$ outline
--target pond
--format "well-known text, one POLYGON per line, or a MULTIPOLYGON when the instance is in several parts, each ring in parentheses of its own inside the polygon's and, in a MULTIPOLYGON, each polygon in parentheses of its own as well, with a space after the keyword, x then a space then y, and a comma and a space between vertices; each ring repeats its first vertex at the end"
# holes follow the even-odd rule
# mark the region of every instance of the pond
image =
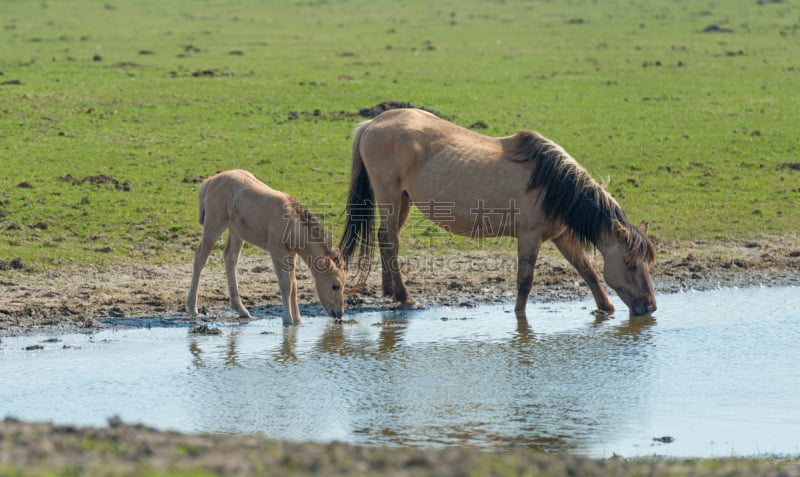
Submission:
POLYGON ((0 343, 0 417, 81 425, 104 425, 108 417, 118 415, 126 422, 182 431, 257 434, 276 439, 325 442, 340 441, 362 445, 406 445, 436 447, 465 444, 488 449, 535 447, 550 451, 570 451, 595 457, 659 455, 709 457, 800 454, 800 290, 789 286, 692 292, 659 296, 659 308, 654 317, 598 320, 591 314, 592 301, 528 305, 528 321, 516 321, 512 304, 351 314, 343 324, 310 315, 301 326, 283 327, 279 318, 261 319, 242 325, 217 324, 219 335, 198 335, 188 326, 163 326, 164 322, 143 320, 147 327, 106 329, 100 332, 4 337, 0 343))

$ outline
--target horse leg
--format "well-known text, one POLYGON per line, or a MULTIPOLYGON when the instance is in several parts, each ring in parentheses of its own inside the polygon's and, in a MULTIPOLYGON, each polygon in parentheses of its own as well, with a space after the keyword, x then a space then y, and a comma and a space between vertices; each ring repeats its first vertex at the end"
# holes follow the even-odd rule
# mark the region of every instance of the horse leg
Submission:
POLYGON ((241 318, 251 319, 251 315, 244 306, 239 295, 236 273, 236 269, 240 253, 243 246, 243 240, 231 230, 229 230, 227 243, 224 252, 224 259, 226 274, 228 281, 230 306, 239 314, 241 318))
MULTIPOLYGON (((389 265, 389 257, 383 254, 384 248, 381 246, 382 278, 382 290, 384 296, 393 296, 395 288, 390 266, 389 265)), ((401 200, 397 218, 398 218, 398 233, 404 224, 410 212, 410 202, 408 194, 403 193, 401 200)), ((379 243, 381 243, 380 234, 379 236, 379 243)))
POLYGON ((274 268, 276 272, 282 299, 282 319, 284 324, 287 325, 300 322, 299 308, 297 302, 297 287, 295 275, 296 256, 285 251, 271 252, 274 268))
POLYGON ((291 285, 290 302, 293 323, 297 324, 301 322, 301 317, 298 302, 298 289, 295 271, 296 256, 292 256, 292 267, 289 273, 290 283, 291 285))
POLYGON ((405 202, 405 208, 408 209, 408 199, 406 195, 405 199, 396 204, 379 203, 381 220, 381 224, 378 231, 378 239, 383 269, 383 276, 391 279, 392 288, 387 290, 388 280, 383 282, 384 293, 389 292, 393 295, 394 300, 399 302, 404 309, 412 309, 416 307, 416 302, 410 295, 405 285, 400 271, 399 246, 400 217, 407 218, 408 211, 403 212, 403 202, 405 202))
POLYGON ((518 237, 518 259, 517 282, 517 298, 515 306, 515 312, 518 319, 526 319, 526 306, 533 282, 534 270, 542 240, 537 235, 527 234, 518 237))
POLYGON ((194 316, 198 315, 197 304, 197 294, 199 283, 200 274, 205 265, 215 243, 226 227, 224 223, 217 226, 212 225, 208 217, 207 217, 204 225, 202 238, 196 250, 193 265, 193 272, 190 287, 186 301, 186 311, 190 316, 194 316))
POLYGON ((588 285, 592 293, 599 311, 608 314, 612 314, 615 309, 608 296, 600 283, 599 277, 596 271, 590 262, 585 252, 578 241, 570 233, 565 233, 552 240, 563 256, 571 263, 588 285))

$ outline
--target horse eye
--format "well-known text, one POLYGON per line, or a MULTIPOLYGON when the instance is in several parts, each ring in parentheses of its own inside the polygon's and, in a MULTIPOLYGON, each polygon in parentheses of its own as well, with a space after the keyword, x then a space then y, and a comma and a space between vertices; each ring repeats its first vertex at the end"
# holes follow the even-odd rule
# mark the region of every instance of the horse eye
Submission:
POLYGON ((337 284, 335 284, 331 286, 334 291, 338 291, 341 287, 341 286, 337 284))

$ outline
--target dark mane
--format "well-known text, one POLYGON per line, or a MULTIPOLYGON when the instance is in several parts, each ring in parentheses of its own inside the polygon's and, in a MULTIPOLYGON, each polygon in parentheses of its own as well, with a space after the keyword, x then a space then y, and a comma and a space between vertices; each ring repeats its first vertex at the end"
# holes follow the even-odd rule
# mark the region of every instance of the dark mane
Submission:
POLYGON ((543 189, 542 210, 547 219, 561 222, 585 245, 597 243, 602 234, 613 233, 613 225, 616 220, 627 228, 626 239, 630 259, 641 258, 651 263, 655 257, 654 245, 639 228, 630 223, 620 205, 577 162, 558 145, 535 132, 525 132, 517 133, 512 139, 514 145, 509 151, 509 159, 516 162, 530 162, 534 165, 526 190, 543 189))

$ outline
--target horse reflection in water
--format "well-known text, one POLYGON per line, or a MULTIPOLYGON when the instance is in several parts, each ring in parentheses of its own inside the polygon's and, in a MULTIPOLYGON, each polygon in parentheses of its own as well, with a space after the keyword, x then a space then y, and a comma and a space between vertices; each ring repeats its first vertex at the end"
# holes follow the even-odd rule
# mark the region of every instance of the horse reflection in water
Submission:
POLYGON ((634 316, 655 312, 656 302, 650 277, 650 268, 655 259, 655 250, 645 231, 630 223, 620 206, 581 166, 558 145, 534 132, 523 132, 503 138, 488 137, 460 127, 422 110, 398 109, 385 112, 357 127, 352 150, 351 181, 346 212, 346 223, 340 246, 346 263, 359 256, 360 271, 355 289, 366 281, 373 252, 377 244, 381 254, 383 292, 408 309, 417 306, 404 283, 399 264, 399 233, 407 218, 412 204, 435 223, 456 234, 477 237, 509 236, 517 239, 518 258, 516 314, 522 319, 532 286, 534 269, 541 244, 551 239, 558 249, 577 270, 590 288, 599 311, 610 314, 614 308, 584 250, 586 245, 594 245, 603 255, 605 280, 618 294, 634 316), (376 207, 380 223, 375 236, 376 207), (446 214, 440 213, 441 204, 447 204, 446 214))

